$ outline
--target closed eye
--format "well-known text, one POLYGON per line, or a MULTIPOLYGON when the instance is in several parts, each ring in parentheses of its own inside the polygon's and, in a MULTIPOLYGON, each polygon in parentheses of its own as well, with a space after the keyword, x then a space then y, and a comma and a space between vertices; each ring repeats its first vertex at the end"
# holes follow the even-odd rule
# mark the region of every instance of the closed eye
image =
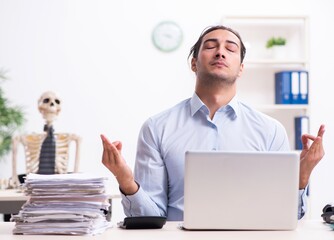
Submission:
POLYGON ((235 49, 227 48, 226 49, 231 52, 235 52, 235 49))
POLYGON ((210 43, 206 44, 204 46, 205 49, 212 49, 216 48, 216 44, 210 43))
POLYGON ((238 45, 236 43, 229 41, 226 43, 226 49, 231 52, 236 52, 238 49, 238 45))
POLYGON ((218 44, 216 39, 209 39, 204 42, 203 47, 205 49, 212 49, 216 48, 218 44))

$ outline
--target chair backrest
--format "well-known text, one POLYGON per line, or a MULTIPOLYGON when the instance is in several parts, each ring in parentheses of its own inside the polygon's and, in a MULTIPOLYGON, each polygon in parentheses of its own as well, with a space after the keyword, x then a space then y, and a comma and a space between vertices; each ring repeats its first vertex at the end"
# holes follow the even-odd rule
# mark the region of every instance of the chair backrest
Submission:
MULTIPOLYGON (((31 173, 37 173, 39 166, 39 161, 41 146, 43 142, 46 137, 45 133, 41 134, 37 134, 33 133, 14 137, 12 141, 12 180, 11 187, 18 187, 20 183, 18 179, 17 170, 17 156, 19 144, 23 145, 24 149, 26 164, 26 174, 31 173)), ((69 160, 69 147, 71 142, 74 141, 76 144, 75 159, 73 172, 78 172, 79 168, 80 154, 80 148, 81 138, 75 134, 65 133, 55 133, 56 143, 55 170, 55 174, 60 174, 69 172, 68 166, 69 160)))

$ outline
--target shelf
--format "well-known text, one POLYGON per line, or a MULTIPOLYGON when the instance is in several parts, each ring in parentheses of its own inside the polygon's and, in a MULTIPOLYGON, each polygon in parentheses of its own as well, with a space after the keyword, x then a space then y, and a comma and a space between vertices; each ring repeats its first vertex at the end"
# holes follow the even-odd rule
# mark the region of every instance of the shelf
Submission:
POLYGON ((289 60, 279 59, 248 59, 250 60, 245 59, 245 63, 253 65, 290 65, 304 65, 308 64, 308 60, 304 59, 293 59, 289 60))
POLYGON ((226 16, 222 18, 222 23, 228 25, 226 26, 240 27, 242 28, 247 27, 255 28, 254 27, 266 29, 267 28, 280 28, 293 29, 302 27, 303 28, 308 21, 308 17, 306 16, 226 16))
POLYGON ((283 16, 276 16, 272 15, 262 16, 250 16, 244 15, 246 16, 225 16, 221 19, 224 24, 226 22, 234 24, 232 25, 255 26, 253 25, 262 26, 270 26, 270 27, 278 25, 279 26, 286 26, 303 25, 308 17, 306 16, 293 16, 289 15, 283 16))
POLYGON ((307 111, 309 109, 309 105, 303 104, 271 104, 267 105, 260 105, 256 106, 256 109, 261 110, 298 110, 307 111))

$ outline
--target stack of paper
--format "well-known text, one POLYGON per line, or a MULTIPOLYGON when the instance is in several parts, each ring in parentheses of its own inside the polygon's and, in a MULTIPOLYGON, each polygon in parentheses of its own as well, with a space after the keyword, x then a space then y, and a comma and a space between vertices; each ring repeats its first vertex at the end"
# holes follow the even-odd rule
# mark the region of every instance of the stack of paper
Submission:
POLYGON ((97 177, 85 174, 59 174, 49 175, 29 174, 24 184, 25 193, 30 197, 17 215, 13 215, 11 220, 16 222, 13 234, 52 234, 75 235, 94 235, 102 232, 112 225, 107 221, 105 215, 109 206, 107 194, 105 192, 105 178, 101 177, 97 177))

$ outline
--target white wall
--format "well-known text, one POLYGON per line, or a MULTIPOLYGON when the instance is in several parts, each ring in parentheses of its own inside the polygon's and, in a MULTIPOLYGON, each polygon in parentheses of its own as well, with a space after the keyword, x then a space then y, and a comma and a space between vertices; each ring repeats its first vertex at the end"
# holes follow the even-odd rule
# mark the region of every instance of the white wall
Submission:
MULTIPOLYGON (((189 50, 205 26, 219 23, 224 14, 245 14, 249 15, 292 14, 309 15, 311 23, 311 72, 311 131, 314 135, 322 122, 328 126, 325 138, 326 156, 313 173, 312 184, 311 215, 319 218, 323 205, 334 200, 334 191, 330 191, 331 171, 334 167, 334 163, 331 159, 334 153, 328 141, 332 138, 333 116, 330 116, 329 97, 332 93, 330 87, 333 50, 330 44, 334 36, 334 32, 330 25, 334 20, 330 11, 331 1, 298 0, 294 1, 281 0, 279 5, 263 0, 248 1, 242 0, 236 2, 220 0, 184 1, 124 0, 120 1, 86 0, 71 1, 59 0, 0 0, 0 67, 9 70, 8 75, 11 79, 2 84, 6 96, 16 105, 22 106, 26 113, 27 122, 22 132, 41 132, 44 122, 37 109, 37 99, 46 90, 55 90, 63 101, 63 109, 55 125, 56 132, 73 132, 83 137, 80 171, 110 175, 101 163, 102 148, 99 134, 104 133, 112 140, 123 140, 123 154, 130 166, 133 166, 138 132, 145 119, 191 96, 194 85, 194 77, 188 65, 187 58, 189 50), (172 20, 178 22, 184 32, 184 40, 181 48, 175 52, 167 54, 159 52, 152 46, 151 35, 153 27, 162 20, 172 20)), ((10 157, 1 161, 0 178, 10 176, 10 157)), ((120 218, 121 213, 118 203, 116 212, 120 218)))

